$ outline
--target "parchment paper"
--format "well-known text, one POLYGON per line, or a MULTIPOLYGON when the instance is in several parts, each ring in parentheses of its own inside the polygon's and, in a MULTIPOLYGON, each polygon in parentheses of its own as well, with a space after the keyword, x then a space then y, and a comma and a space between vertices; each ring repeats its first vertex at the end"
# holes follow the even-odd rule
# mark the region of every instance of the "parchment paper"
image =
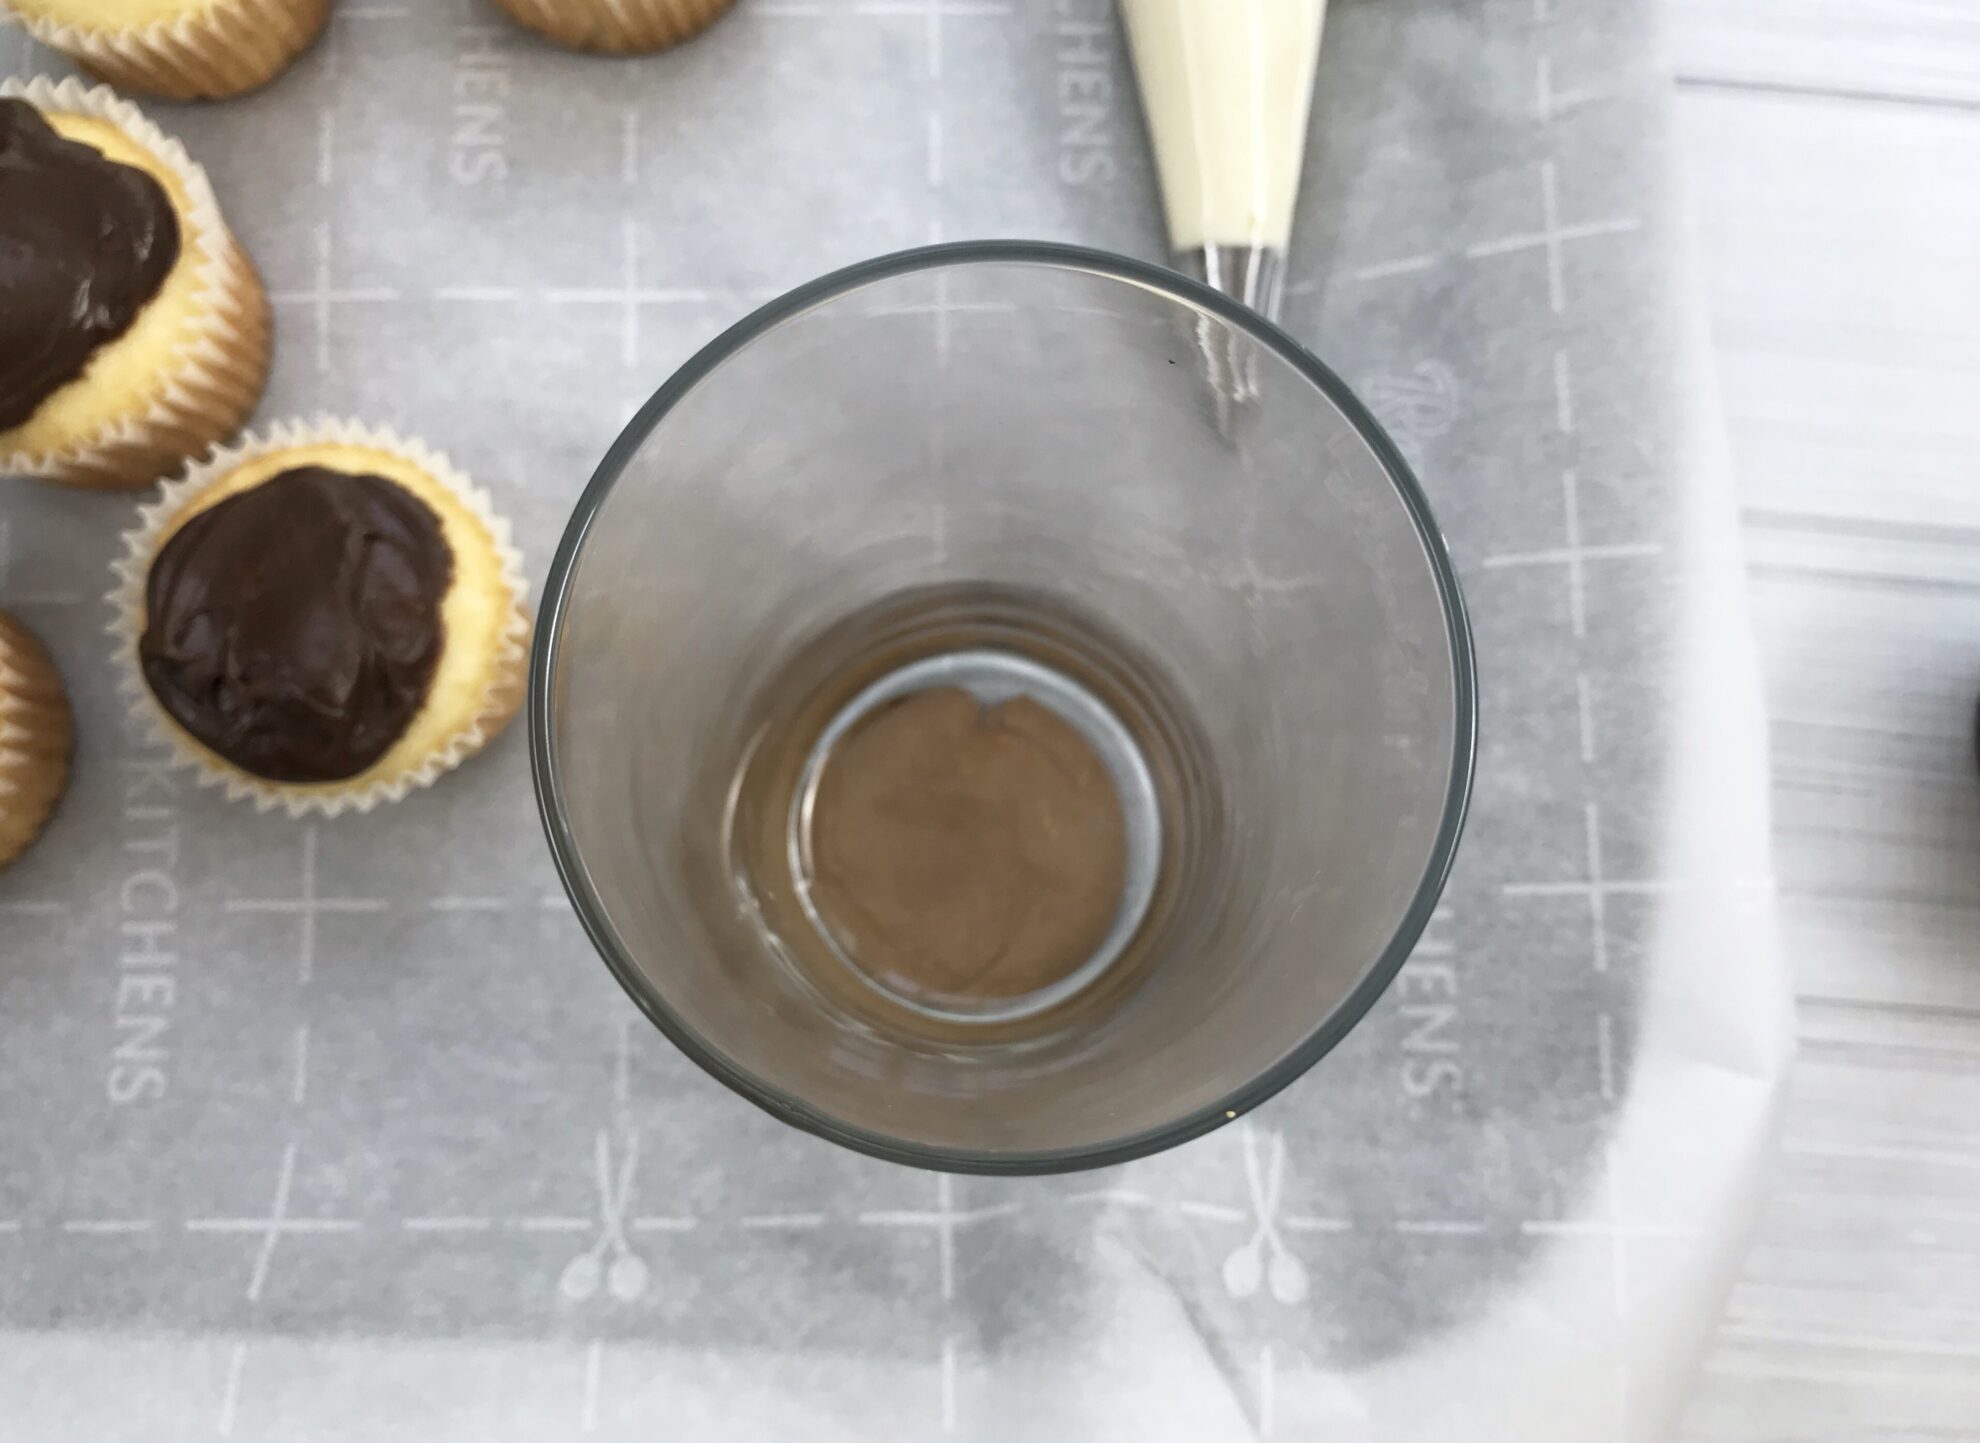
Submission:
MULTIPOLYGON (((518 730, 435 788, 371 817, 304 825, 230 806, 160 767, 120 721, 99 600, 132 500, 16 484, 4 491, 0 599, 43 633, 69 679, 80 733, 74 788, 44 842, 0 881, 0 1429, 7 1438, 850 1439, 1650 1439, 1664 1433, 1734 1269, 1765 1160, 1789 1030, 1766 883, 1765 765, 1734 521, 1668 174, 1666 93, 1646 6, 1601 0, 1337 0, 1327 29, 1285 321, 1364 392, 1419 465, 1464 574, 1484 676, 1477 806, 1445 906, 1403 978, 1347 1044, 1267 1108, 1194 1146, 1108 1173, 1022 1182, 943 1178, 862 1160, 782 1128, 710 1082, 643 1026, 590 952, 549 870, 518 730)), ((276 299, 279 345, 263 417, 344 412, 426 437, 494 491, 539 577, 578 489, 633 406, 696 347, 761 298, 835 265, 935 238, 1029 234, 1159 256, 1162 225, 1116 19, 1104 0, 753 0, 675 54, 621 63, 557 53, 473 0, 341 5, 323 43, 265 92, 219 105, 148 108, 200 158, 276 299)), ((14 29, 0 31, 0 69, 62 71, 14 29)))

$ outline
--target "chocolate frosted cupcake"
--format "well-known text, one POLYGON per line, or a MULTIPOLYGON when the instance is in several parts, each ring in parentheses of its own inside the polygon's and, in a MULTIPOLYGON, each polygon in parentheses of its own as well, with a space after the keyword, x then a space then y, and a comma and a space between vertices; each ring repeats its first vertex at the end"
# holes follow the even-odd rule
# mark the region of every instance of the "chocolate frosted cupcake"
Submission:
POLYGON ((732 0, 495 0, 498 5, 523 24, 567 47, 596 52, 621 54, 664 50, 691 38, 711 24, 728 8, 732 0))
POLYGON ((287 66, 320 33, 330 10, 330 0, 0 0, 0 5, 13 10, 36 39, 70 58, 93 75, 125 89, 177 99, 220 98, 261 86, 287 66))
POLYGON ((322 422, 305 429, 285 427, 222 454, 168 488, 125 541, 113 630, 133 707, 204 779, 265 808, 280 804, 294 814, 366 809, 428 783, 488 742, 516 711, 523 696, 529 629, 520 559, 484 494, 426 447, 349 423, 322 422))
POLYGON ((107 89, 41 80, 0 83, 0 472, 88 487, 142 487, 234 433, 257 402, 268 370, 267 302, 259 279, 222 221, 206 177, 179 146, 107 89))
POLYGON ((0 612, 0 870, 12 863, 41 832, 65 787, 69 771, 72 737, 70 712, 61 681, 44 647, 19 621, 0 612))

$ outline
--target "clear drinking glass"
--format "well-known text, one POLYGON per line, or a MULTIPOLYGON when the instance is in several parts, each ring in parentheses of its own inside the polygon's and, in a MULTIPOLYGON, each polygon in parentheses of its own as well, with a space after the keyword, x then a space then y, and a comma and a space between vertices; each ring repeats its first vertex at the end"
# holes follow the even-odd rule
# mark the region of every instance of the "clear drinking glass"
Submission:
POLYGON ((654 395, 611 448, 585 492, 551 566, 532 665, 529 728, 537 793, 556 862, 592 941, 646 1016, 704 1068, 779 1117, 849 1146, 901 1161, 972 1171, 1037 1172, 1118 1162, 1200 1134, 1263 1101, 1341 1040, 1393 977, 1426 923, 1450 866, 1468 797, 1475 745, 1474 664, 1458 584, 1419 487, 1375 422, 1335 376, 1270 322, 1176 273, 1093 251, 1030 243, 982 243, 911 251, 832 274, 765 307, 710 344, 654 395), (990 698, 1031 694, 1082 729, 1119 790, 1129 832, 1127 880, 1107 946, 1053 993, 978 1012, 855 977, 807 901, 801 798, 833 721, 930 676, 990 698))

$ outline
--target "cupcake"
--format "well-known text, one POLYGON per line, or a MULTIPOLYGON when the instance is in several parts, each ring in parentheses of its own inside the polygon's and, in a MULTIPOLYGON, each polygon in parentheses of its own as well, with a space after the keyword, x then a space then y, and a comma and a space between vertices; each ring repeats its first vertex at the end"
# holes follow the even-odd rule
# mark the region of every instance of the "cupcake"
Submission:
POLYGON ((280 804, 292 815, 364 810, 428 784, 490 741, 515 712, 523 697, 529 629, 520 559, 486 495, 425 446, 345 421, 276 427, 201 464, 142 511, 117 567, 115 651, 135 713, 200 778, 264 809, 280 804))
POLYGON ((68 777, 72 738, 70 712, 58 672, 38 640, 15 618, 0 612, 0 870, 11 864, 39 834, 63 791, 68 777))
POLYGON ((96 488, 144 486, 236 432, 252 409, 267 378, 269 340, 267 302, 259 278, 222 221, 206 176, 178 146, 107 89, 39 80, 0 83, 0 368, 0 472, 96 488))
POLYGON ((331 0, 0 0, 20 17, 28 32, 96 77, 128 90, 181 100, 224 97, 242 93, 268 82, 316 38, 328 17, 331 0))
POLYGON ((700 33, 727 9, 732 0, 495 0, 498 5, 518 21, 568 48, 619 54, 659 51, 676 45, 700 33))

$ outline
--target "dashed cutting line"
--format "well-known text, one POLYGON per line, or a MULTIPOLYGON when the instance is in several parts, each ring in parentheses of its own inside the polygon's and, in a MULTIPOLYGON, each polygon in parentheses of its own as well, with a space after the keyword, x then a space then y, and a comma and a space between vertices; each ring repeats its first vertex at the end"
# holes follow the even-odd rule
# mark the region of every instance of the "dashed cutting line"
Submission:
POLYGON ((1292 1232, 1337 1234, 1353 1231, 1353 1221, 1344 1217, 1324 1216, 1289 1216, 1279 1220, 1281 1226, 1292 1232))
POLYGON ((580 1425, 582 1433, 595 1432, 598 1423, 602 1366, 603 1341, 595 1339, 589 1344, 586 1355, 580 1425))
POLYGON ((1274 1436, 1276 1423, 1276 1379, 1275 1358, 1272 1345, 1268 1342, 1261 1346, 1259 1377, 1259 1430, 1261 1438, 1269 1439, 1274 1436))
POLYGON ((689 1216, 644 1216, 631 1219, 629 1224, 631 1231, 639 1233, 682 1233, 695 1230, 699 1225, 699 1219, 689 1216))
POLYGON ((1597 1030, 1598 1071, 1600 1095, 1604 1101, 1612 1101, 1616 1095, 1615 1086, 1613 1025, 1612 1015, 1604 1010, 1596 1018, 1597 1030))
POLYGON ((320 108, 317 135, 317 167, 316 178, 319 186, 327 187, 332 183, 335 134, 335 113, 333 108, 327 106, 320 108))
POLYGON ((71 1219, 62 1221, 61 1229, 65 1234, 80 1235, 125 1235, 149 1233, 157 1227, 154 1219, 71 1219))
POLYGON ((1156 1200, 1145 1192, 1121 1188, 1105 1188, 1069 1194, 1063 1200, 1068 1205, 1096 1203, 1141 1208, 1152 1208, 1156 1206, 1156 1200))
POLYGON ((590 1231, 596 1224, 592 1219, 566 1216, 533 1216, 516 1219, 510 1224, 515 1230, 528 1233, 578 1233, 590 1231))
POLYGON ((820 1212, 747 1215, 739 1219, 738 1224, 741 1228, 752 1230, 801 1230, 819 1227, 827 1221, 827 1215, 820 1212))
POLYGON ((1431 269, 1439 263, 1441 257, 1437 255, 1419 255, 1357 268, 1350 273, 1353 280, 1360 281, 1370 281, 1417 273, 1431 269))
POLYGON ((292 1104, 301 1105, 306 1101, 307 1091, 310 1032, 309 1024, 305 1022, 296 1027, 294 1039, 294 1059, 292 1077, 292 1104))
POLYGON ((1575 424, 1572 388, 1569 361, 1565 349, 1556 349, 1553 356, 1553 378, 1555 397, 1557 427, 1563 435, 1573 435, 1575 424))
POLYGON ((1244 1222, 1248 1215, 1243 1209, 1222 1204, 1189 1200, 1184 1200, 1177 1203, 1178 1210, 1183 1216, 1230 1223, 1244 1222))
POLYGON ((229 1437, 233 1433, 237 1416, 239 1398, 248 1346, 244 1339, 235 1343, 230 1355, 217 1422, 217 1430, 222 1437, 229 1437))
POLYGON ((1587 674, 1583 672, 1576 675, 1577 718, 1580 759, 1585 765, 1595 762, 1596 752, 1591 683, 1587 674))
POLYGON ((1488 1224, 1482 1221, 1468 1220, 1418 1220, 1396 1219, 1392 1225, 1397 1234, 1434 1236, 1476 1236, 1488 1232, 1488 1224))
POLYGON ((506 899, 498 897, 445 895, 432 898, 429 903, 432 910, 447 913, 491 913, 506 910, 510 903, 506 899))
POLYGON ((955 1432, 957 1425, 957 1368, 956 1343, 953 1336, 948 1336, 944 1338, 941 1360, 941 1424, 944 1432, 955 1432))

